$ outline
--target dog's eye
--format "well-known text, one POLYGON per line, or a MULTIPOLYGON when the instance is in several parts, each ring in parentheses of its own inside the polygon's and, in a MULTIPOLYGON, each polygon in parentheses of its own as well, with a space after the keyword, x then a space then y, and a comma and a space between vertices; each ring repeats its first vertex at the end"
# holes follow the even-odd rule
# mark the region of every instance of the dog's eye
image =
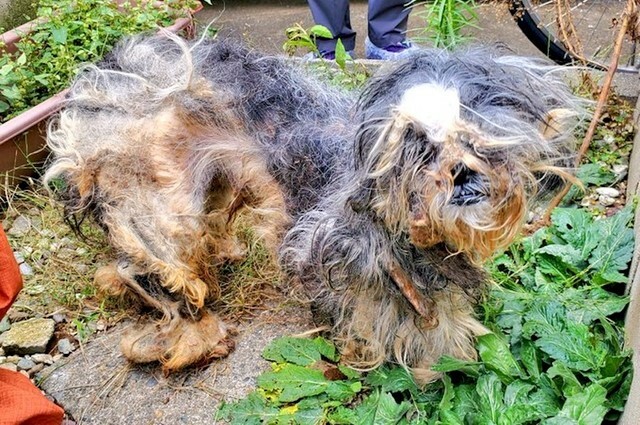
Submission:
POLYGON ((424 133, 416 131, 412 128, 408 128, 405 132, 404 136, 405 146, 405 154, 406 152, 405 160, 411 158, 421 163, 427 163, 433 161, 437 153, 438 147, 433 144, 424 133))

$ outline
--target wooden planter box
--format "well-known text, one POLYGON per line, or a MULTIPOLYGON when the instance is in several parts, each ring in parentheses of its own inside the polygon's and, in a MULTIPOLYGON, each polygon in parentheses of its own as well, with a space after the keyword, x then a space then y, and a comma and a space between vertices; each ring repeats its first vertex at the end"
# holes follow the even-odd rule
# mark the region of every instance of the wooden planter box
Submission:
MULTIPOLYGON (((13 187, 25 178, 36 175, 39 168, 47 157, 46 140, 46 130, 48 118, 61 109, 64 102, 67 90, 63 90, 52 97, 24 112, 5 123, 0 125, 0 187, 13 187)), ((23 36, 31 31, 38 21, 32 21, 0 35, 0 39, 6 44, 3 53, 14 53, 17 48, 15 44, 23 36)), ((189 36, 195 33, 192 15, 201 10, 203 6, 199 3, 197 7, 191 11, 190 16, 177 19, 173 24, 165 29, 175 33, 185 30, 189 36)), ((0 192, 0 200, 6 194, 0 192)))

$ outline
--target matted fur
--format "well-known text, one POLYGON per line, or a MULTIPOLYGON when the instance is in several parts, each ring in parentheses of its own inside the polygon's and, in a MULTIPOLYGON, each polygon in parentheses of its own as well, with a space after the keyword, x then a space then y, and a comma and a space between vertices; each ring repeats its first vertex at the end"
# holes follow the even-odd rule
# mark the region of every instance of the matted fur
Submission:
POLYGON ((532 60, 499 56, 493 50, 472 50, 455 54, 426 50, 402 62, 385 67, 360 93, 345 93, 308 77, 304 71, 278 58, 263 56, 229 41, 187 43, 174 37, 136 37, 120 45, 107 61, 82 73, 72 88, 69 104, 52 126, 49 143, 56 157, 45 178, 63 177, 67 185, 67 212, 71 217, 91 213, 105 226, 122 259, 99 272, 96 279, 117 291, 132 291, 167 318, 159 330, 149 325, 123 339, 123 350, 133 361, 164 360, 168 370, 229 351, 228 328, 203 307, 207 297, 216 293, 215 267, 240 251, 229 225, 238 209, 248 205, 261 219, 265 233, 273 242, 290 219, 280 250, 281 265, 289 280, 303 284, 319 316, 328 320, 347 364, 367 369, 392 360, 412 369, 423 383, 436 377, 429 367, 444 353, 463 359, 475 359, 473 337, 486 331, 473 317, 473 307, 486 279, 480 263, 516 237, 530 201, 563 178, 573 150, 572 130, 581 107, 557 75, 557 69, 532 60), (206 332, 212 326, 215 337, 189 337, 197 353, 185 354, 178 336, 180 327, 189 335, 206 332))

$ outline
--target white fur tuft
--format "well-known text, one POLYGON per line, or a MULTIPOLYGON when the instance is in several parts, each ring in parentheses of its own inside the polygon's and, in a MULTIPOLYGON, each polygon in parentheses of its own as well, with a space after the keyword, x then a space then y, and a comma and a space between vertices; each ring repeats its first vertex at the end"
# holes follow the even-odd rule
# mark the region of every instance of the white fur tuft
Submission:
POLYGON ((415 86, 406 91, 403 95, 398 109, 402 114, 423 125, 425 129, 433 141, 444 141, 445 137, 453 128, 460 116, 460 99, 457 90, 453 88, 446 88, 436 84, 429 83, 415 86))

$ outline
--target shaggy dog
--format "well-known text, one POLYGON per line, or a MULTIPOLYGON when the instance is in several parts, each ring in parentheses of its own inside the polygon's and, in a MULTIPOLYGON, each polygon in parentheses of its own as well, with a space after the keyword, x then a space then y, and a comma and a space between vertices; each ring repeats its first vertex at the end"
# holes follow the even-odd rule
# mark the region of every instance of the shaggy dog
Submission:
POLYGON ((96 272, 96 282, 116 293, 129 292, 163 313, 164 321, 139 326, 124 336, 120 347, 133 362, 161 361, 168 372, 207 358, 225 356, 232 347, 231 331, 204 303, 218 292, 216 270, 219 265, 242 254, 231 225, 239 209, 248 208, 263 236, 274 245, 280 239, 280 264, 289 282, 302 284, 319 318, 328 322, 346 363, 365 370, 391 360, 412 369, 418 381, 426 382, 437 377, 429 368, 443 355, 474 360, 473 336, 487 332, 472 313, 487 278, 480 264, 516 237, 531 202, 560 182, 573 150, 572 132, 580 106, 554 69, 533 60, 498 56, 495 51, 479 49, 454 54, 427 49, 400 63, 385 66, 360 93, 344 92, 320 82, 281 58, 263 56, 230 41, 201 41, 190 44, 171 36, 135 37, 120 44, 104 63, 86 68, 73 84, 67 106, 51 126, 48 143, 55 156, 44 180, 62 179, 67 215, 78 221, 90 213, 103 225, 120 259, 96 272))

